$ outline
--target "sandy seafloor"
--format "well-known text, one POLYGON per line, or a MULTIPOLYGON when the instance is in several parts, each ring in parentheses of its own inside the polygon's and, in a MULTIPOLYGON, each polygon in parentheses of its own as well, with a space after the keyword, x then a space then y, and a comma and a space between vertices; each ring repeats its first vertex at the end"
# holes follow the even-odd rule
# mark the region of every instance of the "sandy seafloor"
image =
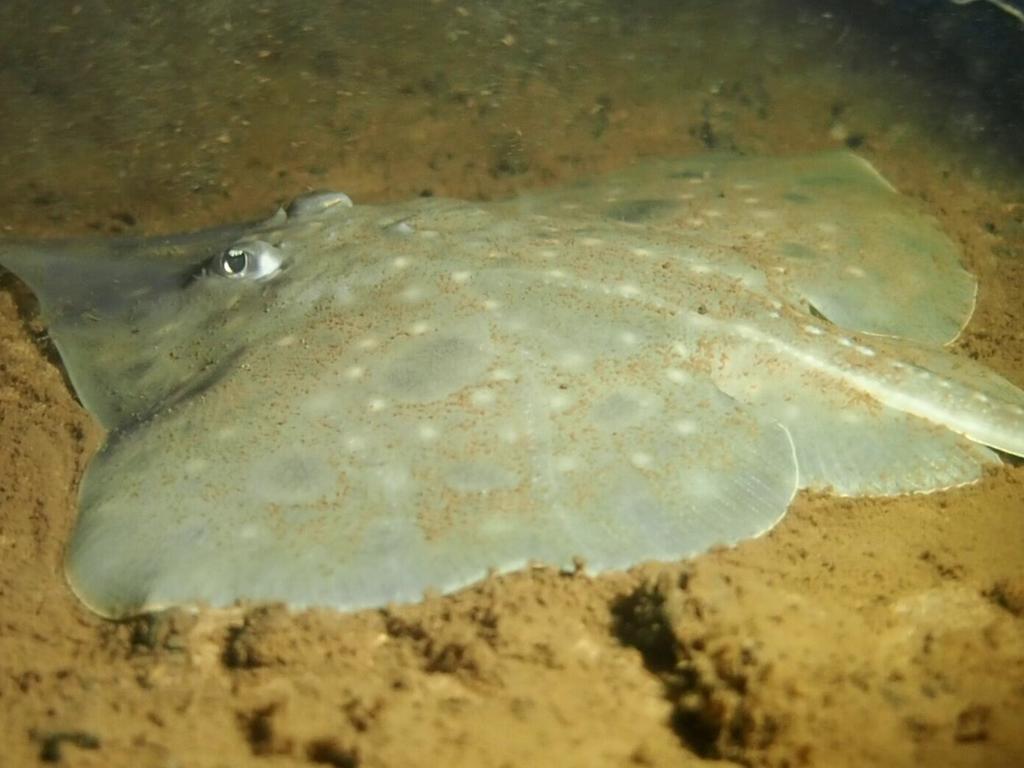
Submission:
MULTIPOLYGON (((540 570, 503 577, 422 604, 351 614, 254 606, 109 623, 85 611, 64 585, 61 562, 81 472, 103 436, 69 390, 23 287, 7 275, 0 278, 0 765, 135 766, 697 766, 1024 766, 1024 467, 1008 465, 969 488, 899 499, 842 499, 803 493, 778 528, 762 538, 691 560, 594 578, 540 570)), ((622 167, 641 156, 691 155, 711 148, 769 155, 852 145, 962 244, 965 263, 981 280, 977 312, 955 348, 1024 385, 1024 183, 1020 153, 1022 86, 1005 57, 1024 52, 1024 33, 990 6, 922 5, 916 17, 875 2, 424 2, 47 3, 15 1, 0 5, 0 228, 11 237, 162 233, 255 217, 308 188, 340 188, 362 203, 428 194, 487 199, 622 167), (970 33, 1003 22, 1004 34, 969 44, 970 33)))

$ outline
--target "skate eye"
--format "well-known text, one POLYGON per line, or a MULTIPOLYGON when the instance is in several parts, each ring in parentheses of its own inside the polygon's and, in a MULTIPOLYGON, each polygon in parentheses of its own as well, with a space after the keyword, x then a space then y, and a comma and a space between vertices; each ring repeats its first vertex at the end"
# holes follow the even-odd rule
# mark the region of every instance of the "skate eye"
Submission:
POLYGON ((210 268, 212 272, 226 278, 258 280, 267 278, 277 272, 281 267, 282 259, 280 251, 272 245, 262 241, 254 241, 231 246, 211 260, 210 268))

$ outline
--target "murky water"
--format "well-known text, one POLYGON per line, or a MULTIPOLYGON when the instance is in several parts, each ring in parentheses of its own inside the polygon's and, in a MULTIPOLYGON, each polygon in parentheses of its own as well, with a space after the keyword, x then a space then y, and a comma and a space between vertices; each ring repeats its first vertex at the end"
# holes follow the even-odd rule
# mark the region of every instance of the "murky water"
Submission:
POLYGON ((0 7, 0 206, 3 226, 15 231, 104 232, 180 229, 262 212, 305 188, 341 187, 358 199, 395 199, 423 193, 488 197, 625 164, 634 156, 733 150, 748 153, 775 153, 846 144, 871 155, 928 152, 949 168, 1004 167, 1013 152, 1024 81, 1010 60, 1024 38, 1014 19, 983 2, 962 8, 945 2, 861 3, 779 1, 555 0, 515 3, 490 0, 377 2, 37 3, 15 0, 0 7))

